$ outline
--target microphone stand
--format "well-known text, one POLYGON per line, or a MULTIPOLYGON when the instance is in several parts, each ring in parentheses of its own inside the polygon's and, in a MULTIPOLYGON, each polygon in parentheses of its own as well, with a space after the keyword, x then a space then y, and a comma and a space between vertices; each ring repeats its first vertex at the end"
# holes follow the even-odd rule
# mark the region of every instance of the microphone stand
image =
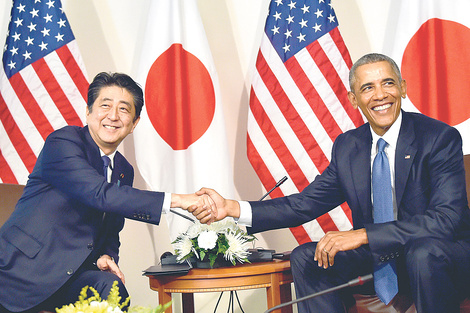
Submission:
POLYGON ((300 302, 319 296, 332 292, 348 287, 354 287, 352 286, 362 285, 367 282, 373 279, 373 275, 372 274, 368 274, 362 277, 360 276, 344 284, 327 289, 316 293, 311 294, 307 296, 284 303, 281 304, 271 308, 264 312, 264 313, 268 313, 281 308, 292 305, 296 303, 300 302))
MULTIPOLYGON (((240 310, 244 313, 239 300, 238 297, 237 292, 236 290, 232 290, 231 292, 230 290, 230 295, 228 311, 229 311, 231 307, 233 313, 234 305, 234 296, 236 297, 240 310)), ((268 192, 262 196, 259 200, 260 201, 267 197, 270 193, 281 185, 288 179, 286 175, 280 180, 279 180, 273 188, 268 192)), ((217 302, 214 312, 216 312, 219 303, 224 291, 222 291, 217 302)), ((174 213, 177 214, 179 213, 171 211, 174 213)))
POLYGON ((274 187, 259 199, 258 201, 262 201, 265 198, 273 191, 285 182, 288 178, 289 177, 285 176, 279 180, 274 187))
POLYGON ((170 212, 175 214, 192 222, 195 223, 195 222, 196 221, 191 218, 190 217, 178 212, 172 208, 170 208, 170 212))

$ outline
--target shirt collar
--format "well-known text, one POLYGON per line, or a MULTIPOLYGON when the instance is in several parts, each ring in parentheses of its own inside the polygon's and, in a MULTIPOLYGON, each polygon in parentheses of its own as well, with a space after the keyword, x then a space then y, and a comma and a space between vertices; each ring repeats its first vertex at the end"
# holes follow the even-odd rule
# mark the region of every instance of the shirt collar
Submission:
MULTIPOLYGON (((112 152, 111 154, 107 155, 110 159, 110 163, 109 165, 112 170, 114 167, 114 157, 116 153, 116 151, 112 152)), ((106 155, 100 148, 100 155, 101 157, 105 155, 106 155)))
POLYGON ((389 147, 393 148, 395 150, 398 139, 399 133, 401 127, 402 121, 402 113, 401 110, 397 119, 391 126, 389 130, 382 136, 380 136, 374 132, 371 127, 372 138, 373 138, 372 146, 376 148, 377 141, 381 138, 382 138, 387 142, 389 147))

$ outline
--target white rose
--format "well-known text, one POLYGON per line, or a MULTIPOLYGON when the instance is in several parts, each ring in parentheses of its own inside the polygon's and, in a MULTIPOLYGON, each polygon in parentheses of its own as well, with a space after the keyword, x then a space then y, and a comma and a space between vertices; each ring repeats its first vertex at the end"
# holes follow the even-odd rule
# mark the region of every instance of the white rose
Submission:
POLYGON ((203 231, 205 232, 201 232, 198 238, 198 246, 203 249, 209 250, 214 248, 216 246, 216 242, 218 237, 216 232, 212 231, 203 231))

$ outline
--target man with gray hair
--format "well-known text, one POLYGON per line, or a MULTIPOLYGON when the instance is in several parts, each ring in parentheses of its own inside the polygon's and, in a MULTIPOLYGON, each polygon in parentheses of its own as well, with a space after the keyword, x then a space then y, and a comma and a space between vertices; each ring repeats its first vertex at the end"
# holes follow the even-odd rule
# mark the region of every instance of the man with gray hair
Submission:
MULTIPOLYGON (((217 206, 216 221, 230 215, 247 226, 249 234, 274 229, 299 226, 326 213, 344 202, 352 209, 353 230, 329 232, 317 242, 306 243, 294 249, 291 255, 291 263, 297 298, 303 297, 345 283, 360 275, 374 273, 374 284, 359 291, 376 293, 384 303, 389 303, 397 293, 411 294, 418 312, 459 312, 459 301, 469 294, 470 266, 470 217, 467 200, 461 136, 455 128, 420 114, 401 111, 401 100, 406 97, 407 86, 395 62, 387 56, 379 54, 368 54, 359 59, 351 69, 349 99, 353 107, 361 110, 369 123, 338 136, 333 146, 331 161, 325 171, 300 193, 272 200, 251 202, 227 200, 211 189, 203 188, 198 194, 209 194, 217 206)), ((343 312, 352 299, 351 290, 334 292, 299 303, 299 312, 343 312)), ((192 213, 201 218, 209 214, 199 209, 192 213)))

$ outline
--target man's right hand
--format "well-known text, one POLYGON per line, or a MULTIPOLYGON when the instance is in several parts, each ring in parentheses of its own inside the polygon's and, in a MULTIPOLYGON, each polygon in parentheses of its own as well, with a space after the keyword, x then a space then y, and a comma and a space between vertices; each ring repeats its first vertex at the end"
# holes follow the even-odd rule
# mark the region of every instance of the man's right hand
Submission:
POLYGON ((196 193, 192 194, 177 194, 171 193, 171 201, 170 208, 178 207, 186 210, 191 213, 202 223, 207 223, 209 224, 215 220, 216 210, 215 204, 213 200, 206 194, 198 195, 196 193), (197 214, 193 213, 197 211, 197 214))
MULTIPOLYGON (((202 188, 195 193, 200 196, 204 195, 208 195, 215 203, 216 210, 215 219, 210 222, 219 221, 223 219, 228 216, 236 218, 240 218, 240 207, 238 202, 234 200, 225 199, 218 193, 214 190, 209 188, 202 188)), ((197 216, 200 212, 196 211, 200 209, 195 207, 192 213, 197 216)))

